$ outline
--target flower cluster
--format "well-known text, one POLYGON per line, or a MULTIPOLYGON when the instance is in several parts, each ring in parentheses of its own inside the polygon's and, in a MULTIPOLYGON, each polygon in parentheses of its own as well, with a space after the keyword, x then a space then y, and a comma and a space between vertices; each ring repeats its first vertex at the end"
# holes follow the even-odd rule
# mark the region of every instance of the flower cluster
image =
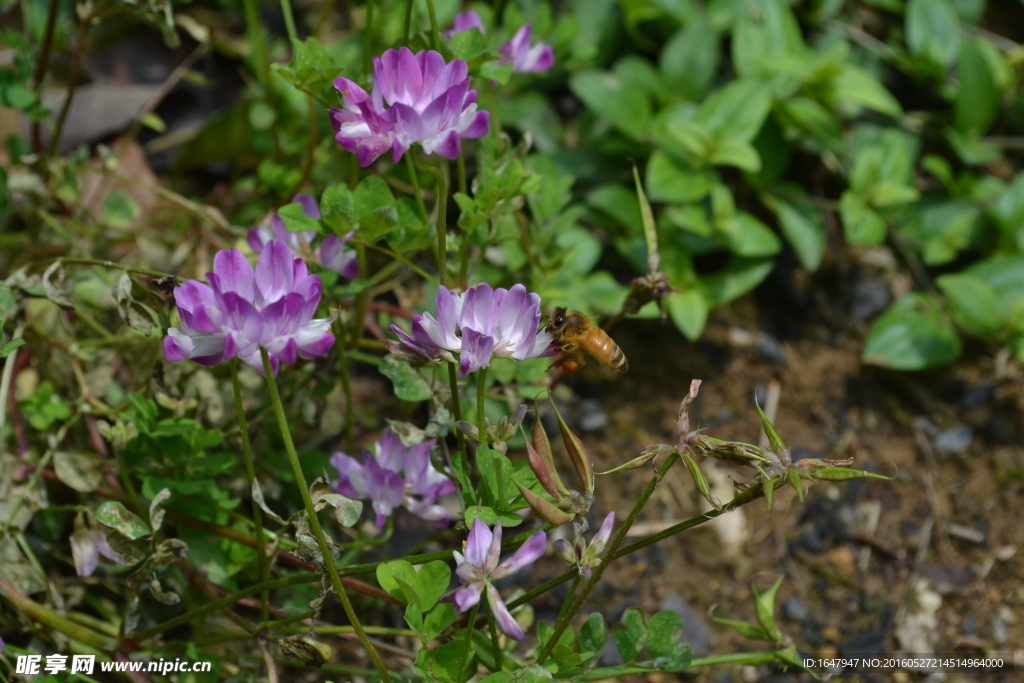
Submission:
POLYGON ((589 579, 593 567, 600 565, 602 560, 598 557, 603 551, 610 537, 614 522, 615 516, 614 510, 606 516, 599 530, 588 544, 584 538, 582 531, 576 534, 574 542, 563 539, 559 539, 554 542, 553 547, 555 554, 570 564, 575 565, 584 580, 589 579))
MULTIPOLYGON (((512 64, 514 73, 536 73, 549 70, 554 62, 552 46, 540 43, 531 46, 532 23, 527 23, 519 29, 511 40, 503 44, 498 50, 501 57, 500 64, 512 64)), ((457 33, 475 28, 486 36, 486 31, 480 16, 473 10, 456 15, 453 28, 445 32, 447 38, 457 33)))
POLYGON ((170 328, 163 343, 165 358, 171 362, 190 359, 209 367, 237 356, 263 374, 260 347, 267 349, 275 376, 281 363, 294 364, 298 357, 309 359, 325 354, 334 342, 334 336, 328 332, 332 319, 313 319, 323 292, 318 275, 309 275, 305 263, 294 256, 285 241, 271 240, 262 249, 255 270, 238 250, 222 250, 215 255, 213 272, 207 274, 208 285, 191 279, 173 290, 181 320, 179 328, 170 328))
POLYGON ((450 520, 447 511, 435 502, 439 496, 454 492, 454 486, 448 478, 434 468, 430 461, 429 448, 437 443, 435 439, 407 448, 397 436, 387 429, 373 451, 367 449, 362 462, 342 452, 336 453, 330 458, 340 477, 335 489, 343 495, 354 499, 371 500, 376 516, 376 525, 381 527, 396 507, 402 506, 423 519, 445 525, 450 520))
MULTIPOLYGON (((348 279, 355 279, 359 274, 359 266, 355 250, 345 248, 348 239, 354 236, 355 232, 351 231, 343 239, 333 235, 327 235, 317 250, 312 250, 311 245, 317 234, 315 231, 306 231, 290 232, 279 215, 275 212, 270 226, 262 225, 257 228, 250 228, 247 238, 248 244, 257 254, 261 253, 268 242, 276 240, 286 243, 295 256, 303 258, 315 257, 326 268, 348 279)), ((312 218, 320 219, 321 215, 317 201, 311 194, 296 194, 292 201, 301 205, 305 214, 312 218)))
POLYGON ((507 636, 517 641, 523 641, 524 633, 509 612, 492 582, 514 573, 536 561, 545 552, 547 540, 545 532, 537 531, 506 561, 499 564, 502 534, 501 522, 495 524, 493 532, 478 518, 474 520, 463 553, 453 552, 457 564, 456 573, 463 585, 454 594, 455 613, 461 614, 479 603, 483 591, 497 624, 507 636))
POLYGON ((343 96, 343 109, 330 109, 330 116, 336 135, 336 141, 346 150, 356 154, 360 165, 367 166, 390 148, 395 163, 415 143, 420 143, 427 154, 436 153, 448 159, 456 159, 460 154, 462 138, 480 138, 489 130, 489 112, 477 110, 476 91, 470 89, 467 62, 457 59, 447 64, 440 53, 428 50, 414 53, 403 46, 400 50, 389 49, 380 57, 374 57, 374 82, 372 96, 348 78, 340 77, 334 83, 343 96))
POLYGON ((454 362, 453 352, 460 352, 460 377, 487 366, 494 356, 521 360, 552 355, 555 351, 554 339, 550 333, 537 330, 541 316, 539 295, 527 292, 525 286, 518 284, 507 290, 483 283, 462 294, 455 294, 442 285, 436 298, 438 312, 436 319, 428 313, 414 316, 411 335, 392 324, 390 328, 399 338, 400 342, 388 341, 388 350, 399 355, 454 362))

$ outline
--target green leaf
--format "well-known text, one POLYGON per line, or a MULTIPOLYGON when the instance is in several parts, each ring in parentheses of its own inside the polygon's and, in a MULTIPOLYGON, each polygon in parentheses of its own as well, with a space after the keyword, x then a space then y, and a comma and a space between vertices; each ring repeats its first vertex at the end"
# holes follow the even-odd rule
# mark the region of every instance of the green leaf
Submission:
POLYGON ((108 194, 104 200, 102 208, 103 221, 109 226, 117 228, 129 226, 141 216, 141 209, 132 197, 124 190, 118 189, 108 194))
POLYGON ((423 611, 427 611, 433 608, 441 597, 447 591, 451 578, 451 571, 445 562, 437 560, 422 565, 416 575, 417 581, 416 587, 420 603, 423 611))
MULTIPOLYGON (((546 620, 542 620, 537 623, 537 634, 538 640, 541 646, 546 646, 550 640, 554 633, 554 629, 546 620)), ((571 648, 573 644, 574 636, 572 628, 566 628, 559 637, 557 645, 571 648)))
POLYGON ((954 319, 970 332, 983 336, 996 334, 1002 326, 1004 317, 999 294, 986 282, 977 276, 967 273, 955 273, 941 276, 936 279, 936 284, 946 296, 951 306, 954 319))
POLYGON ((801 204, 790 204, 773 196, 771 204, 776 213, 782 232, 794 250, 802 266, 811 272, 816 271, 821 262, 827 242, 827 237, 820 211, 814 207, 801 204))
POLYGON ((646 645, 649 653, 653 658, 666 657, 686 649, 686 644, 682 641, 683 629, 683 617, 673 610, 665 610, 656 613, 647 621, 647 638, 646 645))
POLYGON ((11 353, 25 344, 25 339, 18 337, 20 338, 15 338, 5 343, 0 350, 0 358, 5 358, 11 354, 11 353))
POLYGON ((742 211, 725 220, 717 223, 716 227, 725 238, 732 252, 739 256, 752 257, 771 256, 781 251, 782 245, 777 235, 766 225, 750 214, 742 211))
POLYGON ((718 35, 704 14, 700 12, 695 19, 687 24, 685 29, 677 31, 663 47, 660 57, 660 66, 666 86, 671 94, 676 94, 686 100, 698 100, 711 84, 717 71, 720 55, 718 35))
POLYGON ((602 211, 622 225, 634 229, 639 228, 642 221, 639 204, 636 194, 619 183, 610 183, 596 187, 587 195, 586 200, 589 205, 602 211))
POLYGON ((479 448, 477 454, 477 464, 484 487, 485 501, 501 510, 507 510, 510 494, 515 488, 510 476, 511 464, 507 457, 499 453, 484 443, 479 448))
POLYGON ((635 141, 643 141, 646 127, 651 117, 651 105, 644 93, 634 85, 624 81, 618 76, 612 73, 595 70, 587 70, 575 74, 570 80, 570 89, 578 97, 598 116, 608 121, 619 131, 635 141))
POLYGON ((54 456, 54 467, 55 473, 59 480, 73 489, 80 492, 92 492, 98 487, 102 480, 102 475, 97 463, 94 459, 82 454, 65 451, 55 451, 54 456))
POLYGON ((579 629, 578 640, 579 646, 582 651, 588 651, 593 653, 592 662, 600 658, 601 654, 603 653, 608 634, 606 625, 602 614, 595 612, 590 615, 587 620, 579 629))
POLYGON ((988 284, 998 294, 1002 307, 1003 317, 1009 316, 1011 312, 1024 298, 1024 255, 1008 256, 991 258, 972 265, 965 272, 979 278, 988 284))
POLYGON ((150 528, 136 515, 126 509, 122 503, 115 501, 106 501, 95 510, 95 517, 100 523, 118 532, 130 540, 138 540, 150 535, 150 528))
POLYGON ((850 191, 845 191, 842 196, 840 202, 840 212, 846 237, 853 244, 877 245, 882 243, 886 237, 887 231, 885 220, 858 195, 850 191))
POLYGON ((643 232, 647 248, 647 263, 649 272, 657 272, 660 267, 660 255, 658 249, 658 240, 655 222, 651 207, 642 185, 637 167, 633 164, 634 183, 641 215, 643 232))
POLYGON ((323 227, 320 220, 309 216, 305 214, 302 204, 298 202, 294 202, 281 207, 277 212, 288 232, 313 231, 320 233, 324 232, 323 227))
POLYGON ((712 164, 733 166, 752 173, 758 173, 761 169, 761 159, 756 149, 748 142, 735 139, 727 139, 719 143, 716 143, 712 149, 709 159, 712 164))
POLYGON ((761 82, 753 79, 737 79, 715 92, 703 102, 694 120, 707 124, 714 132, 714 136, 716 141, 733 140, 744 142, 752 141, 762 126, 771 108, 771 93, 768 87, 761 82))
POLYGON ((995 81, 995 76, 983 51, 982 38, 970 37, 965 41, 960 55, 958 71, 959 87, 954 105, 954 121, 958 130, 968 136, 983 135, 989 130, 998 114, 1000 94, 995 81))
POLYGON ((753 289, 765 279, 774 267, 772 259, 763 259, 735 257, 724 270, 709 276, 701 277, 707 296, 708 304, 713 307, 727 303, 753 289))
POLYGON ((422 617, 422 633, 426 642, 437 638, 443 631, 454 623, 458 617, 455 613, 453 604, 449 602, 437 604, 432 608, 422 617))
POLYGON ((471 671, 475 671, 476 666, 475 659, 475 650, 471 642, 468 656, 465 651, 466 643, 460 638, 435 648, 429 652, 432 665, 432 672, 436 678, 445 683, 461 683, 468 679, 467 672, 462 670, 463 664, 471 671))
POLYGON ((930 296, 918 293, 911 293, 899 300, 877 319, 869 332, 863 353, 863 362, 900 370, 919 370, 949 363, 957 359, 962 351, 961 343, 954 329, 942 315, 939 304, 930 296))
POLYGON ((276 63, 271 65, 274 70, 292 85, 312 95, 327 107, 339 106, 341 94, 333 87, 334 80, 341 74, 341 67, 335 63, 330 54, 316 38, 310 36, 305 43, 296 40, 292 42, 292 60, 287 64, 276 63))
MULTIPOLYGON (((780 577, 770 589, 762 594, 758 593, 756 586, 751 585, 755 596, 755 611, 758 622, 773 642, 777 642, 782 639, 782 635, 777 626, 775 621, 774 610, 774 602, 776 593, 782 582, 783 577, 780 577)), ((789 470, 792 472, 796 470, 789 470)))
POLYGON ((905 14, 907 42, 912 54, 923 56, 945 67, 951 66, 957 59, 960 48, 960 26, 956 12, 950 0, 909 0, 905 14))
POLYGON ((842 70, 828 82, 827 99, 834 106, 849 104, 867 108, 894 117, 902 116, 903 111, 898 101, 882 84, 877 78, 862 68, 853 64, 844 64, 842 70))
POLYGON ((658 202, 691 203, 701 199, 707 195, 714 181, 714 175, 708 171, 689 168, 677 161, 661 150, 655 150, 650 157, 646 168, 645 183, 650 200, 658 202))
POLYGON ((358 216, 357 236, 367 241, 372 241, 399 228, 398 215, 395 199, 384 180, 378 176, 368 176, 362 180, 352 195, 353 203, 353 214, 358 216))
POLYGON ((714 132, 709 125, 701 121, 686 119, 673 119, 666 124, 666 131, 671 138, 685 149, 698 162, 704 162, 714 142, 714 132))
POLYGON ((449 45, 455 57, 469 62, 476 58, 482 52, 487 48, 487 39, 479 29, 474 27, 454 34, 449 40, 449 45))
POLYGON ((399 581, 400 579, 409 586, 416 587, 417 581, 415 567, 403 559, 377 565, 376 575, 378 582, 382 588, 394 597, 406 604, 412 601, 408 598, 399 581))
POLYGON ((760 77, 769 76, 780 72, 779 66, 790 61, 802 61, 806 63, 805 55, 807 51, 796 19, 791 9, 781 0, 762 0, 756 3, 748 3, 739 11, 732 38, 732 62, 740 77, 760 77))
POLYGON ((411 402, 424 401, 430 398, 432 394, 429 384, 417 370, 413 368, 408 360, 395 355, 387 355, 378 367, 380 372, 391 380, 394 386, 395 394, 400 399, 411 402))
POLYGON ((485 79, 492 80, 502 85, 506 85, 510 79, 513 71, 513 64, 500 64, 494 61, 487 61, 482 64, 477 72, 480 77, 485 79))
POLYGON ((879 474, 842 467, 825 467, 816 470, 813 475, 814 479, 828 481, 847 481, 855 479, 870 478, 888 480, 891 478, 879 474))
POLYGON ((353 195, 350 189, 345 184, 338 184, 327 187, 320 200, 320 209, 323 221, 337 234, 345 234, 355 227, 355 205, 353 195))
POLYGON ((613 638, 623 661, 628 662, 636 658, 645 646, 647 635, 647 628, 642 611, 636 607, 631 607, 626 610, 620 622, 613 630, 613 638))
POLYGON ((485 506, 471 506, 466 509, 464 517, 467 527, 471 527, 474 519, 480 519, 489 526, 499 522, 506 528, 518 526, 523 522, 523 518, 518 514, 514 512, 504 511, 485 506))
POLYGON ((715 621, 724 625, 731 627, 745 637, 750 639, 767 641, 771 640, 767 633, 760 627, 746 622, 722 618, 714 618, 715 621))

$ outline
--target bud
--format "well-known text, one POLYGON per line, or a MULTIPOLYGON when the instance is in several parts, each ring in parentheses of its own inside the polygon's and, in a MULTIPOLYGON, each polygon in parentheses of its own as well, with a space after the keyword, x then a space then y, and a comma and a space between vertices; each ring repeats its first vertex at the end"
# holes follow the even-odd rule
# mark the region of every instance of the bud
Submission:
POLYGON ((569 564, 575 565, 577 561, 576 553, 573 545, 568 540, 562 539, 558 539, 553 544, 552 548, 557 557, 569 564))
POLYGON ((760 625, 773 642, 777 642, 782 639, 782 635, 776 624, 774 614, 774 603, 775 595, 782 582, 781 576, 772 587, 763 594, 759 594, 755 586, 751 585, 755 598, 755 612, 757 620, 760 625))
POLYGON ((688 469, 700 493, 716 510, 721 508, 721 502, 716 499, 711 495, 709 486, 705 476, 702 470, 689 451, 688 449, 682 451, 682 458, 688 469))
POLYGON ((552 404, 557 417, 567 451, 580 479, 588 493, 593 492, 595 480, 593 465, 587 450, 580 440, 568 427, 557 408, 552 400, 552 404))
POLYGON ((517 487, 529 506, 538 516, 556 526, 560 526, 572 520, 574 516, 561 510, 556 506, 539 495, 517 483, 517 487))
POLYGON ((526 447, 529 465, 543 486, 558 502, 569 496, 569 490, 561 480, 554 463, 549 441, 541 423, 538 412, 532 428, 533 445, 527 440, 526 447))

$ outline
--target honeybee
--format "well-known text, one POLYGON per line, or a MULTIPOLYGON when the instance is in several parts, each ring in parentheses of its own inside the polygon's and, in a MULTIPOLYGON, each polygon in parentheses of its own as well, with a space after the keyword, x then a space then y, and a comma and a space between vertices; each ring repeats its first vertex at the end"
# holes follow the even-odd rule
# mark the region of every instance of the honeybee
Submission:
POLYGON ((560 367, 567 372, 574 372, 585 364, 584 350, 606 365, 620 372, 627 372, 628 362, 623 352, 607 333, 595 325, 582 313, 559 306, 553 312, 545 328, 561 345, 561 354, 551 367, 560 367))

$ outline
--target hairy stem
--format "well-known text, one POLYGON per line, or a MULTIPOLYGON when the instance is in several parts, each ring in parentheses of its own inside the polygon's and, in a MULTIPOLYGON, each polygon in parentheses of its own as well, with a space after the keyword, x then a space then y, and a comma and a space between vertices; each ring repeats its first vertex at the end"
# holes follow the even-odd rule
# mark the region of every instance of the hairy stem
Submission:
MULTIPOLYGON (((229 362, 236 409, 237 419, 240 429, 245 469, 251 501, 252 512, 256 538, 260 582, 265 583, 268 579, 268 570, 263 529, 262 512, 255 498, 252 494, 255 480, 255 474, 248 428, 244 409, 236 359, 229 362)), ((268 618, 268 593, 265 591, 260 594, 260 621, 265 622, 268 618)))
POLYGON ((367 636, 352 606, 335 564, 334 559, 318 519, 292 438, 267 350, 261 347, 260 351, 268 385, 286 452, 302 498, 310 526, 317 541, 333 586, 352 625, 356 630, 357 636, 375 663, 383 681, 390 683, 391 678, 378 652, 367 636))
MULTIPOLYGON (((671 467, 681 456, 675 450, 666 460, 649 483, 634 505, 611 544, 607 552, 606 557, 612 558, 624 540, 631 526, 646 504, 662 479, 671 467)), ((594 569, 590 578, 585 584, 578 597, 562 618, 558 620, 552 636, 538 658, 538 663, 541 664, 546 660, 573 618, 601 578, 604 572, 611 563, 610 560, 603 562, 594 569)))
MULTIPOLYGON (((458 377, 455 363, 447 363, 449 378, 451 397, 451 404, 453 416, 456 424, 462 419, 458 387, 458 377)), ((465 473, 469 471, 469 463, 466 448, 465 436, 461 430, 455 429, 458 449, 454 459, 465 473)), ((466 498, 466 492, 462 492, 464 501, 466 498)), ((461 484, 456 483, 461 489, 461 484)))
POLYGON ((567 610, 572 603, 581 578, 578 572, 570 588, 569 589, 558 614, 558 619, 563 618, 567 610))

